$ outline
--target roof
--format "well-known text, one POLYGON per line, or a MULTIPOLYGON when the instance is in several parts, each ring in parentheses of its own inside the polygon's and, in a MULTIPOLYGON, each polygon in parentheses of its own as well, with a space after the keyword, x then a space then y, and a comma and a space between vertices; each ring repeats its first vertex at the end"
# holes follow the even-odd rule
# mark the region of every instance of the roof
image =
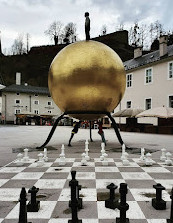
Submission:
POLYGON ((44 94, 48 95, 50 94, 48 88, 44 87, 40 87, 28 85, 18 85, 14 84, 12 85, 11 85, 7 87, 6 87, 3 89, 0 90, 3 92, 9 92, 24 93, 29 93, 40 94, 44 94))
POLYGON ((173 45, 169 45, 171 46, 168 46, 168 54, 162 57, 160 57, 159 50, 157 50, 153 52, 149 53, 137 58, 134 58, 130 60, 126 61, 123 63, 126 71, 129 70, 137 68, 141 66, 149 64, 166 58, 173 56, 173 45))

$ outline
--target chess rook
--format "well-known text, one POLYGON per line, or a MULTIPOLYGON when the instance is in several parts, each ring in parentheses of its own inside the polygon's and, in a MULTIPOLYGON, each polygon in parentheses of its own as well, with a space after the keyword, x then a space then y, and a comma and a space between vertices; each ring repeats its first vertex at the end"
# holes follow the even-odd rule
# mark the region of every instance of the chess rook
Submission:
POLYGON ((127 185, 126 183, 122 183, 121 182, 119 191, 120 193, 120 202, 118 206, 118 208, 120 211, 120 218, 116 218, 116 223, 129 223, 129 219, 127 218, 126 217, 126 212, 129 208, 129 206, 126 202, 126 195, 128 191, 127 189, 127 185))
POLYGON ((31 193, 31 200, 28 204, 27 207, 27 211, 30 212, 38 212, 38 211, 40 207, 40 201, 37 201, 36 199, 36 195, 39 190, 39 188, 37 188, 34 186, 30 189, 29 189, 28 193, 31 193))
POLYGON ((156 190, 156 198, 153 198, 152 201, 152 206, 157 210, 165 210, 166 208, 166 200, 165 202, 162 198, 162 190, 165 190, 165 186, 164 188, 161 184, 157 183, 159 184, 153 185, 153 188, 157 189, 156 190))
POLYGON ((118 186, 117 186, 112 183, 111 184, 107 186, 107 189, 111 190, 110 191, 110 195, 109 199, 105 200, 105 207, 107 208, 114 209, 118 207, 118 199, 115 199, 115 190, 116 190, 118 186))

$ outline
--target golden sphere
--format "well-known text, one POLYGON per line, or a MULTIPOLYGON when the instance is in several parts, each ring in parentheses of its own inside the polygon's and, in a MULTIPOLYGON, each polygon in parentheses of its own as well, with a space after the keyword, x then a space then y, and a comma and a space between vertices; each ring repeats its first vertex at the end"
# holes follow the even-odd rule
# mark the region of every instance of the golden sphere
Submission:
MULTIPOLYGON (((91 41, 81 41, 69 45, 60 51, 53 60, 50 67, 48 79, 48 84, 51 95, 55 103, 61 110, 66 112, 71 111, 87 111, 112 112, 122 99, 125 89, 125 84, 126 80, 124 66, 119 56, 109 47, 102 43, 89 40, 91 41)), ((81 114, 83 115, 73 114, 72 117, 79 119, 88 120, 97 119, 103 116, 99 114, 97 115, 81 114)))

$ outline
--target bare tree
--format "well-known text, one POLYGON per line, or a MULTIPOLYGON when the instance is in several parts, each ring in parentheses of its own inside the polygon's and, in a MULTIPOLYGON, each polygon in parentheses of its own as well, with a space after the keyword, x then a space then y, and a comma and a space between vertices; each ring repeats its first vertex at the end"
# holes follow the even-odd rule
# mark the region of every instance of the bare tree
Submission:
POLYGON ((23 36, 23 34, 19 34, 17 38, 15 39, 13 44, 11 48, 11 51, 13 55, 17 55, 26 53, 26 49, 24 45, 23 36))
POLYGON ((49 36, 51 40, 54 40, 54 43, 56 46, 59 42, 59 37, 61 36, 63 28, 63 24, 59 21, 53 21, 55 22, 51 23, 49 27, 44 33, 49 36))
POLYGON ((71 43, 75 42, 77 37, 76 30, 76 24, 72 22, 71 22, 67 24, 64 29, 64 37, 65 35, 64 41, 67 43, 71 43))
POLYGON ((107 26, 105 25, 103 25, 101 29, 101 35, 106 35, 107 31, 107 26))
POLYGON ((139 44, 144 47, 147 47, 148 46, 147 41, 148 32, 148 28, 146 24, 143 23, 139 25, 139 44))

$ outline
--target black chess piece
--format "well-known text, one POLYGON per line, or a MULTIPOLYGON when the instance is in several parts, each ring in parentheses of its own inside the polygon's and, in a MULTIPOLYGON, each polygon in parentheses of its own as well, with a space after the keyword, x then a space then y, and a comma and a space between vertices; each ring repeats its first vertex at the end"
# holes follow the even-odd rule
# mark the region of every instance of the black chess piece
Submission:
POLYGON ((28 204, 27 207, 27 211, 30 212, 38 212, 38 211, 40 207, 40 201, 37 201, 36 199, 36 195, 39 190, 39 188, 37 188, 34 186, 28 190, 28 193, 31 193, 31 199, 28 204))
POLYGON ((82 209, 83 207, 82 197, 81 199, 79 193, 79 192, 81 189, 82 188, 81 185, 78 185, 77 189, 77 193, 78 205, 78 209, 82 209))
POLYGON ((164 188, 161 184, 158 183, 158 184, 152 186, 156 189, 156 198, 153 198, 152 201, 152 206, 157 210, 165 210, 166 208, 166 200, 165 202, 162 198, 162 190, 165 190, 165 186, 164 188))
POLYGON ((122 183, 121 182, 119 191, 120 193, 120 202, 118 206, 118 208, 120 211, 120 218, 116 218, 116 223, 129 223, 129 219, 127 218, 126 217, 126 212, 129 208, 129 206, 126 202, 126 195, 128 191, 127 189, 127 185, 126 183, 122 183))
POLYGON ((173 223, 173 187, 171 193, 170 199, 171 197, 171 206, 170 219, 167 219, 167 223, 173 223))
POLYGON ((116 190, 118 186, 117 186, 112 183, 111 184, 107 186, 107 189, 111 190, 110 191, 110 195, 109 199, 105 200, 105 207, 108 208, 113 209, 117 208, 119 203, 118 204, 118 199, 115 198, 115 188, 116 190))
POLYGON ((82 223, 82 220, 79 220, 78 217, 78 212, 77 214, 79 206, 79 205, 77 197, 77 193, 76 195, 78 188, 78 182, 75 178, 76 174, 76 171, 71 171, 72 179, 69 183, 69 185, 71 188, 71 200, 69 202, 69 207, 71 207, 72 215, 72 219, 67 221, 69 222, 67 223, 82 223))
POLYGON ((19 219, 18 223, 30 223, 32 222, 28 222, 27 219, 27 208, 26 203, 27 199, 26 198, 26 191, 24 187, 22 187, 22 190, 21 190, 19 202, 20 202, 19 215, 19 219))

